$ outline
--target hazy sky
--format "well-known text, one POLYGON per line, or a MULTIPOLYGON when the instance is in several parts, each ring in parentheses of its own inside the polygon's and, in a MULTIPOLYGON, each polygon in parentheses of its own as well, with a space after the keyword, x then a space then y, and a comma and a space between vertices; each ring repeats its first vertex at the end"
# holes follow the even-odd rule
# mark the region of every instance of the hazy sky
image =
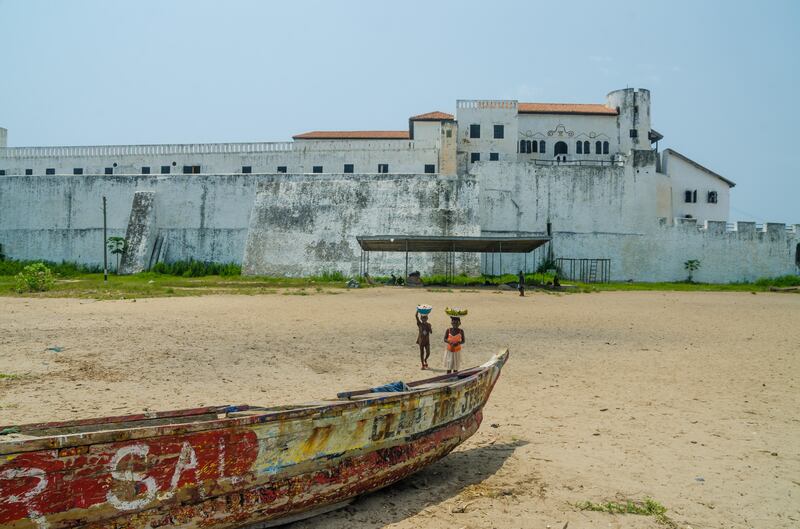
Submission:
POLYGON ((603 1, 445 2, 319 1, 277 2, 223 1, 0 1, 0 126, 9 129, 9 146, 212 142, 288 140, 292 134, 317 129, 404 129, 410 115, 436 110, 454 112, 456 98, 509 98, 523 101, 603 103, 607 92, 628 86, 651 89, 653 127, 666 136, 659 147, 672 147, 734 181, 731 219, 800 223, 800 160, 798 132, 800 109, 800 1, 763 1, 757 2, 710 1, 628 2, 603 1))

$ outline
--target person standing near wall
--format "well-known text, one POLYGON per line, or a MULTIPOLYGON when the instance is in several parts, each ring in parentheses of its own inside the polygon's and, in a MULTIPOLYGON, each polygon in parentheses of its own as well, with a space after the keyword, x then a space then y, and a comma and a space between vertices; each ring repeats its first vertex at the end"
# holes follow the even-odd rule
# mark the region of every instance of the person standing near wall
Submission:
POLYGON ((524 297, 525 287, 525 278, 524 274, 522 270, 519 271, 518 280, 518 287, 520 294, 521 297, 524 297))

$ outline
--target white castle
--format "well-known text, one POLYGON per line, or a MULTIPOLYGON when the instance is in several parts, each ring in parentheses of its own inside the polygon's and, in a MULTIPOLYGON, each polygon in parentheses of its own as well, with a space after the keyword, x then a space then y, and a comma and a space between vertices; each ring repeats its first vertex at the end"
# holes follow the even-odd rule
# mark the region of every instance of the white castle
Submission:
MULTIPOLYGON (((102 261, 97 204, 106 195, 111 205, 111 232, 140 241, 130 251, 134 269, 146 268, 158 260, 193 259, 242 262, 246 272, 297 275, 335 269, 350 273, 359 271, 358 235, 524 236, 551 233, 554 254, 565 259, 610 259, 610 277, 623 280, 674 280, 684 278, 683 261, 700 259, 699 281, 735 281, 798 272, 800 225, 728 223, 730 190, 736 184, 672 149, 657 150, 663 136, 651 127, 649 90, 627 88, 609 93, 604 104, 523 103, 513 100, 458 100, 455 115, 437 111, 410 117, 407 129, 374 131, 314 131, 295 135, 290 142, 54 147, 7 147, 5 129, 0 129, 0 243, 8 257, 96 263, 102 261)), ((498 256, 458 256, 463 271, 501 272, 498 256)), ((529 268, 534 260, 521 256, 503 259, 502 272, 529 268)), ((429 273, 443 263, 438 256, 416 256, 413 265, 429 273)), ((373 264, 376 273, 397 269, 397 256, 384 255, 373 264)))

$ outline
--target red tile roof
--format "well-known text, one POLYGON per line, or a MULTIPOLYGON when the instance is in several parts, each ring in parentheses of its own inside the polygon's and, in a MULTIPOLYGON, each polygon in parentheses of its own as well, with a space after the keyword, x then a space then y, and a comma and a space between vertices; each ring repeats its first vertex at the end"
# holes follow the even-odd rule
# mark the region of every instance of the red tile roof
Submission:
POLYGON ((447 121, 454 120, 454 115, 438 111, 437 111, 427 113, 413 116, 409 119, 412 121, 447 121))
POLYGON ((307 139, 330 140, 343 140, 354 139, 359 140, 382 139, 395 139, 406 140, 410 139, 409 131, 313 131, 301 134, 294 135, 292 139, 307 139))
POLYGON ((518 113, 523 114, 569 114, 602 115, 615 116, 618 114, 616 109, 612 109, 602 104, 573 104, 551 103, 518 103, 518 113))

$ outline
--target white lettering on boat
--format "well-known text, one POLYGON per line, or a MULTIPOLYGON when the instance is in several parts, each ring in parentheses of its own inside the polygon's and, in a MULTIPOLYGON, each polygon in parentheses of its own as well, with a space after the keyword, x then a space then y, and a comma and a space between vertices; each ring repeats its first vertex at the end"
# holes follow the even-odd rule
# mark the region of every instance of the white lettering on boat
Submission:
POLYGON ((172 476, 169 490, 159 495, 159 500, 165 500, 170 498, 175 494, 181 475, 184 471, 197 468, 197 459, 195 451, 188 442, 184 442, 182 445, 181 451, 172 476))
POLYGON ((148 445, 138 444, 122 447, 116 452, 109 464, 111 475, 115 480, 124 481, 139 482, 145 485, 146 491, 142 497, 131 500, 123 500, 119 498, 113 490, 109 490, 106 497, 109 503, 119 510, 133 510, 138 509, 149 503, 155 499, 157 492, 157 485, 153 477, 147 477, 145 473, 138 472, 128 469, 120 471, 118 468, 123 459, 129 456, 145 459, 150 451, 148 445))
POLYGON ((30 506, 30 501, 44 490, 48 483, 45 471, 38 468, 7 469, 0 474, 0 480, 15 480, 30 477, 38 480, 35 486, 29 490, 19 495, 10 495, 5 499, 10 503, 20 503, 24 504, 32 521, 36 524, 39 529, 47 529, 49 525, 45 517, 35 509, 30 506))

